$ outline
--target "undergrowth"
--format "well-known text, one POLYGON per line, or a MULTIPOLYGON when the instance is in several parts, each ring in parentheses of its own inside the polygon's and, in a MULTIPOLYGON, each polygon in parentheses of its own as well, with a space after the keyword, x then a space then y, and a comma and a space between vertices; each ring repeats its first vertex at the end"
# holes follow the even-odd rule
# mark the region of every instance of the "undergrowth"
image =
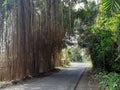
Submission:
POLYGON ((99 82, 100 86, 105 90, 120 90, 120 74, 113 72, 108 73, 106 72, 100 72, 99 75, 98 73, 96 77, 99 82))

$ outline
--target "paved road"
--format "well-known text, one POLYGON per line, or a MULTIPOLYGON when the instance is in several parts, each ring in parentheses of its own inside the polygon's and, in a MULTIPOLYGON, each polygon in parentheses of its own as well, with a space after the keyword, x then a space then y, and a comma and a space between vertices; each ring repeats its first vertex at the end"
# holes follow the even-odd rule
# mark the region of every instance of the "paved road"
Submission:
POLYGON ((61 72, 55 73, 47 77, 41 78, 34 80, 28 82, 22 85, 14 86, 4 89, 2 90, 74 90, 75 87, 80 77, 84 71, 88 64, 89 63, 72 63, 70 67, 69 68, 65 68, 60 71, 61 72))
POLYGON ((95 77, 92 76, 91 71, 91 67, 87 67, 86 70, 85 70, 83 75, 82 76, 82 77, 79 82, 76 88, 76 90, 101 90, 98 83, 95 78, 95 77))

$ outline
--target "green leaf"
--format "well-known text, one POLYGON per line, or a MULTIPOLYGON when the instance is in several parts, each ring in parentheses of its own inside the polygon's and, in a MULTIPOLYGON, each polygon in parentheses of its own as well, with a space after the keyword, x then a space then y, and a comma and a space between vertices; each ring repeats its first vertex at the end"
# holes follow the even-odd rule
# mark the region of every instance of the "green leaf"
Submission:
POLYGON ((120 0, 102 0, 102 10, 108 15, 114 15, 115 13, 119 13, 120 7, 120 0))

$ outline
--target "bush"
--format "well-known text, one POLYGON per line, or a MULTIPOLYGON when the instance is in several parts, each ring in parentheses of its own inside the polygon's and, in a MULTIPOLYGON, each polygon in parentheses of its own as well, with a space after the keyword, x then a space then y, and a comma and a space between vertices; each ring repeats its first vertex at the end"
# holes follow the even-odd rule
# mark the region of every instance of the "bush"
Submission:
POLYGON ((81 53, 79 48, 74 48, 76 49, 73 48, 71 49, 70 49, 68 53, 69 55, 69 60, 73 62, 82 62, 82 58, 81 53))
MULTIPOLYGON (((100 68, 110 72, 120 72, 120 58, 118 57, 119 55, 118 48, 117 39, 115 35, 114 34, 116 33, 111 30, 107 30, 105 29, 107 28, 103 28, 106 30, 101 30, 96 32, 97 33, 93 33, 93 36, 91 38, 93 39, 92 43, 92 47, 91 45, 90 49, 92 60, 94 67, 95 68, 100 68)), ((94 27, 95 30, 98 30, 98 28, 94 27)))
POLYGON ((63 50, 63 56, 64 62, 83 62, 87 61, 87 57, 83 57, 81 54, 81 49, 77 47, 78 48, 67 48, 63 50))
POLYGON ((115 73, 113 72, 109 73, 105 72, 100 72, 97 76, 97 78, 99 82, 100 86, 106 90, 119 90, 120 88, 120 74, 115 73))

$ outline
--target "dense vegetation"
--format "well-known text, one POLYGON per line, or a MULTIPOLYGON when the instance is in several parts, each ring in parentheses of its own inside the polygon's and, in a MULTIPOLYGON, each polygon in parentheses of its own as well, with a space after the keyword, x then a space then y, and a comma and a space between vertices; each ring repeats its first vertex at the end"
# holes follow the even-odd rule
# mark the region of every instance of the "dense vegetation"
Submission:
MULTIPOLYGON (((96 23, 93 28, 93 30, 96 34, 95 37, 97 41, 97 42, 92 45, 96 48, 92 49, 92 53, 94 57, 93 58, 94 65, 97 65, 100 67, 98 68, 105 70, 105 72, 103 72, 98 75, 97 75, 101 86, 108 90, 119 90, 120 88, 120 84, 119 86, 120 80, 120 18, 119 14, 120 6, 120 2, 117 0, 102 0, 102 3, 100 7, 100 13, 98 15, 98 19, 96 23), (97 39, 100 38, 99 40, 97 39)), ((98 66, 94 66, 96 67, 98 66)))
POLYGON ((108 0, 104 0, 96 6, 95 2, 89 2, 85 3, 85 4, 84 8, 80 9, 75 13, 77 13, 77 17, 76 24, 78 26, 74 26, 78 29, 76 29, 79 33, 78 43, 80 47, 87 48, 89 48, 92 60, 95 69, 96 68, 97 68, 105 70, 111 72, 111 71, 120 72, 120 66, 119 68, 120 62, 120 58, 119 54, 120 50, 119 51, 120 41, 119 37, 120 29, 119 31, 120 21, 119 12, 116 12, 118 11, 114 9, 119 9, 119 2, 118 2, 115 0, 113 2, 108 0))
POLYGON ((101 89, 110 90, 119 90, 120 88, 120 83, 119 85, 120 81, 120 75, 118 73, 112 72, 111 73, 105 72, 100 72, 97 76, 97 81, 98 79, 100 86, 103 88, 101 89))
POLYGON ((87 49, 87 55, 90 55, 93 64, 93 68, 101 72, 98 76, 99 81, 101 85, 111 90, 118 90, 120 81, 120 0, 102 0, 99 2, 87 0, 1 0, 0 3, 0 63, 2 63, 0 66, 5 69, 0 72, 0 80, 6 80, 17 79, 22 78, 28 75, 33 76, 53 69, 57 66, 61 65, 62 61, 60 60, 63 55, 64 63, 69 64, 69 61, 81 61, 85 59, 81 55, 81 49, 87 49), (77 37, 77 41, 78 43, 77 48, 71 40, 70 41, 71 37, 77 37), (80 5, 77 11, 75 8, 76 4, 82 4, 81 8, 80 5), (75 48, 66 48, 70 46, 75 48), (64 47, 63 54, 61 54, 64 47))
POLYGON ((64 63, 66 64, 69 64, 71 62, 84 62, 88 60, 89 59, 89 55, 86 54, 87 49, 86 51, 86 49, 82 49, 78 47, 74 48, 71 48, 63 49, 63 60, 68 63, 64 63))
POLYGON ((97 75, 99 81, 102 87, 106 88, 108 90, 119 90, 120 86, 119 87, 120 79, 120 11, 120 1, 118 0, 101 0, 101 2, 96 5, 95 2, 89 2, 89 0, 86 2, 88 3, 84 3, 84 8, 80 8, 76 13, 77 13, 77 18, 75 27, 76 29, 79 33, 78 43, 80 47, 85 48, 89 48, 90 56, 91 54, 91 59, 93 64, 93 68, 100 72, 101 73, 97 75))

